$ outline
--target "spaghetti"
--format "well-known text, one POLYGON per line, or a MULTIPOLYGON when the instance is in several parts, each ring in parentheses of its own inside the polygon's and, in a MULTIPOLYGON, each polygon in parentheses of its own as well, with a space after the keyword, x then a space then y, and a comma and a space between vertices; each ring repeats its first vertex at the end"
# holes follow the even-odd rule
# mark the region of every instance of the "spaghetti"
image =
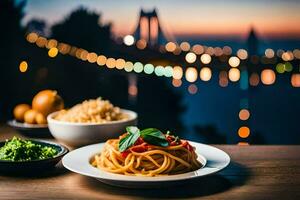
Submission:
POLYGON ((183 173, 196 170, 202 167, 202 164, 197 159, 197 155, 194 148, 187 141, 178 139, 179 138, 169 135, 164 135, 168 143, 168 146, 158 146, 150 144, 144 141, 142 137, 139 137, 133 145, 125 151, 120 152, 119 147, 120 140, 125 137, 124 135, 117 139, 111 139, 106 142, 101 153, 95 156, 91 164, 95 167, 108 172, 126 175, 147 176, 170 175, 183 173))

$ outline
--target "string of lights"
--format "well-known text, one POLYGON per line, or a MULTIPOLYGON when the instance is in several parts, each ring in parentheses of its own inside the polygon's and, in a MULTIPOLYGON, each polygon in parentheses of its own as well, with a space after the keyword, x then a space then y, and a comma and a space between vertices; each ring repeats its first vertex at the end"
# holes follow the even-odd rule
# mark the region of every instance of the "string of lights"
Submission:
MULTIPOLYGON (((199 44, 191 45, 185 41, 179 44, 172 42, 168 42, 165 46, 161 46, 160 51, 170 52, 174 54, 174 55, 178 55, 185 51, 186 55, 185 58, 188 63, 194 63, 196 60, 196 56, 204 54, 203 60, 209 56, 216 56, 218 57, 224 55, 228 56, 232 55, 232 48, 228 46, 220 47, 208 47, 204 45, 199 44)), ((264 53, 265 55, 261 58, 262 63, 266 63, 267 59, 271 59, 276 56, 284 61, 291 61, 294 59, 300 59, 300 49, 289 50, 285 51, 281 49, 277 50, 276 55, 274 50, 270 48, 267 48, 264 53)), ((123 39, 123 43, 128 46, 131 46, 135 44, 138 49, 142 49, 146 48, 147 44, 146 40, 140 39, 135 43, 134 37, 130 35, 126 35, 123 39)), ((248 59, 248 54, 247 50, 243 49, 238 49, 236 53, 237 59, 244 60, 248 59)), ((253 56, 253 60, 255 60, 257 56, 253 56)))
MULTIPOLYGON (((228 56, 233 55, 233 51, 230 46, 218 47, 212 47, 199 44, 191 45, 188 41, 184 41, 179 44, 172 42, 168 42, 165 46, 161 46, 160 50, 173 53, 174 55, 178 55, 182 53, 182 52, 186 52, 186 59, 188 63, 194 63, 196 60, 196 55, 207 54, 211 56, 219 56, 226 55, 228 56)), ((264 57, 270 59, 274 58, 276 56, 280 58, 284 61, 291 61, 294 59, 300 59, 300 50, 298 49, 284 51, 283 49, 278 49, 276 53, 272 48, 266 48, 264 53, 264 57)), ((123 43, 127 46, 131 46, 135 44, 138 49, 142 49, 146 48, 147 44, 146 40, 141 39, 135 42, 135 38, 131 35, 126 35, 123 39, 123 43)), ((245 60, 248 58, 248 54, 247 50, 243 49, 238 49, 235 55, 241 60, 245 60)))
MULTIPOLYGON (((293 65, 289 62, 295 59, 300 60, 300 50, 298 49, 284 51, 283 49, 278 49, 276 53, 273 49, 269 48, 265 50, 264 54, 260 59, 257 55, 249 56, 247 50, 243 49, 238 49, 235 56, 232 53, 232 48, 228 46, 220 47, 209 47, 198 44, 192 46, 187 42, 185 41, 178 44, 174 42, 169 42, 164 46, 160 46, 160 51, 165 52, 171 52, 175 55, 180 55, 183 51, 185 54, 185 61, 189 64, 194 64, 197 60, 198 55, 202 64, 207 65, 211 63, 213 56, 222 58, 222 56, 228 56, 230 59, 219 59, 222 61, 228 61, 228 65, 232 68, 236 68, 244 61, 250 60, 251 63, 258 64, 259 60, 263 64, 271 64, 275 66, 277 59, 280 59, 285 62, 277 63, 275 70, 280 74, 287 72, 291 72, 293 69, 293 65)), ((249 78, 249 85, 256 86, 261 82, 266 85, 272 85, 276 79, 276 75, 272 68, 261 71, 261 77, 255 72, 252 73, 249 78)), ((240 69, 229 69, 228 73, 223 71, 220 72, 219 77, 219 85, 222 87, 226 87, 229 81, 236 82, 240 80, 240 69)), ((135 38, 131 35, 126 35, 123 39, 123 43, 128 46, 136 45, 137 49, 143 49, 147 46, 146 40, 140 39, 135 43, 135 38), (142 48, 141 48, 141 44, 143 44, 142 48)), ((203 81, 209 81, 211 77, 211 70, 205 66, 200 71, 200 79, 203 81)), ((196 75, 197 71, 189 67, 186 69, 187 81, 194 82, 197 80, 196 75)), ((291 83, 293 87, 300 87, 300 74, 296 73, 291 75, 291 83)), ((178 88, 181 84, 181 81, 173 80, 173 85, 178 88)), ((300 72, 300 65, 298 70, 300 72)))
MULTIPOLYGON (((282 59, 285 63, 278 63, 274 70, 270 68, 261 70, 261 73, 254 72, 248 77, 247 70, 241 68, 241 63, 249 59, 252 61, 259 60, 258 56, 254 58, 249 58, 248 53, 245 49, 239 49, 234 56, 230 47, 226 46, 222 48, 205 47, 198 44, 191 47, 189 43, 184 42, 179 45, 171 42, 167 43, 164 47, 167 52, 175 52, 178 48, 185 52, 185 61, 194 66, 188 66, 184 68, 178 65, 174 66, 155 66, 150 63, 144 64, 140 62, 134 62, 126 60, 122 58, 114 58, 88 51, 82 48, 77 47, 64 43, 59 42, 54 39, 48 39, 33 32, 26 36, 27 41, 40 47, 48 49, 48 56, 52 58, 56 57, 59 53, 65 55, 69 55, 90 63, 94 63, 100 66, 104 66, 110 69, 116 69, 128 72, 151 74, 172 78, 172 85, 175 87, 181 87, 183 76, 186 81, 190 83, 187 88, 188 92, 192 95, 197 93, 198 88, 195 82, 199 79, 204 82, 212 80, 212 69, 207 65, 211 64, 213 57, 219 57, 224 55, 229 58, 223 62, 228 62, 229 70, 221 70, 219 73, 219 86, 225 87, 231 82, 240 82, 241 89, 246 89, 249 85, 254 87, 259 85, 260 82, 265 85, 271 85, 275 83, 276 77, 275 69, 279 75, 280 74, 292 72, 294 66, 289 62, 295 59, 300 59, 300 51, 296 49, 292 51, 288 51, 278 50, 276 54, 273 49, 266 49, 264 56, 260 59, 262 63, 268 59, 274 59, 276 56, 282 59), (198 70, 195 63, 197 59, 204 65, 198 70)), ((250 111, 246 103, 242 103, 243 100, 249 100, 246 98, 241 100, 241 107, 238 116, 242 124, 237 130, 237 134, 242 141, 237 144, 240 145, 248 145, 250 143, 243 141, 250 137, 250 129, 247 124, 250 117, 250 111)), ((136 80, 135 76, 130 76, 129 79, 130 84, 128 88, 129 95, 134 99, 137 94, 136 80)), ((300 87, 300 73, 293 73, 291 76, 291 85, 294 87, 300 87)), ((128 47, 135 43, 133 36, 126 36, 123 41, 128 47)), ((20 72, 26 72, 28 68, 27 61, 22 61, 19 66, 20 72)), ((143 49, 147 45, 145 41, 137 41, 136 44, 139 49, 143 49)))
MULTIPOLYGON (((65 55, 69 55, 90 63, 95 63, 101 66, 105 66, 110 69, 115 69, 138 73, 153 74, 170 78, 173 78, 172 83, 174 87, 180 87, 182 84, 182 78, 185 77, 185 80, 192 84, 188 87, 188 91, 192 94, 197 93, 197 87, 194 83, 199 79, 205 82, 210 81, 212 77, 212 71, 210 67, 205 65, 211 64, 212 56, 221 55, 215 52, 221 52, 226 55, 231 55, 231 49, 228 45, 222 48, 224 49, 218 48, 207 47, 205 51, 200 51, 203 46, 199 45, 194 45, 192 48, 193 51, 189 51, 191 46, 186 42, 180 44, 179 47, 187 52, 185 56, 187 63, 192 64, 197 60, 197 56, 200 55, 200 62, 206 66, 200 68, 199 72, 196 66, 187 66, 184 71, 183 66, 155 66, 150 63, 144 64, 140 62, 136 62, 128 61, 122 58, 114 58, 103 55, 99 55, 94 52, 90 52, 82 48, 77 47, 64 43, 59 42, 54 39, 48 39, 33 32, 31 32, 26 36, 27 42, 35 44, 39 47, 48 49, 48 56, 52 58, 56 57, 59 53, 65 55), (214 52, 213 54, 208 52, 214 52)), ((230 56, 227 62, 230 67, 229 71, 221 70, 219 73, 219 85, 222 87, 226 87, 230 81, 235 82, 239 81, 243 72, 239 69, 241 61, 248 59, 248 54, 246 50, 242 49, 237 51, 237 56, 230 56)), ((276 79, 276 75, 273 69, 264 69, 260 74, 255 72, 252 73, 249 77, 249 85, 253 86, 257 86, 260 82, 266 85, 272 85, 276 79)), ((300 49, 296 49, 293 51, 280 51, 280 54, 285 63, 278 63, 276 66, 276 71, 280 74, 287 72, 291 72, 293 68, 292 64, 288 61, 295 59, 300 59, 300 49)), ((296 73, 291 75, 291 85, 294 87, 300 87, 300 73, 296 73)), ((126 45, 134 45, 134 38, 131 36, 127 36, 123 38, 126 45)), ((275 52, 271 49, 266 49, 264 58, 270 58, 275 56, 275 52)), ((173 51, 177 48, 175 43, 170 42, 165 45, 166 50, 173 51)), ((20 63, 19 68, 21 72, 26 72, 28 67, 27 63, 24 61, 20 63)))

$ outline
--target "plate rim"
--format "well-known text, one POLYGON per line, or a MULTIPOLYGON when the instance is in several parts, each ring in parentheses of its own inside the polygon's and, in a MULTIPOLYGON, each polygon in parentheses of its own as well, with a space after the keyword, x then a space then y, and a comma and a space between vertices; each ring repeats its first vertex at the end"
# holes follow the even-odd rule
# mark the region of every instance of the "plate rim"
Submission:
MULTIPOLYGON (((197 142, 189 141, 193 147, 196 143, 196 146, 203 146, 207 148, 213 149, 222 153, 226 162, 219 168, 215 167, 211 167, 207 166, 209 159, 198 153, 197 153, 200 157, 204 157, 207 162, 205 163, 206 165, 199 169, 194 171, 181 174, 165 176, 148 177, 140 176, 128 176, 120 174, 116 174, 104 171, 94 167, 88 162, 87 167, 91 170, 101 172, 97 175, 91 173, 91 171, 87 172, 88 171, 81 171, 68 166, 67 161, 75 154, 81 151, 85 150, 89 148, 92 149, 90 151, 94 148, 98 147, 98 152, 100 152, 100 148, 104 145, 104 143, 100 143, 88 145, 74 150, 65 155, 62 159, 62 163, 64 167, 73 172, 86 176, 94 178, 101 180, 111 181, 126 182, 141 182, 145 183, 156 182, 164 182, 179 181, 197 178, 213 174, 218 172, 222 170, 228 166, 231 160, 230 156, 224 151, 216 147, 197 142), (215 169, 202 175, 196 173, 200 171, 206 169, 215 169)), ((91 156, 90 154, 86 159, 89 160, 96 152, 90 152, 91 156)))
POLYGON ((15 119, 10 119, 12 120, 8 120, 7 123, 10 127, 18 129, 22 129, 26 130, 33 129, 46 129, 48 128, 48 124, 31 124, 20 122, 19 122, 15 119))

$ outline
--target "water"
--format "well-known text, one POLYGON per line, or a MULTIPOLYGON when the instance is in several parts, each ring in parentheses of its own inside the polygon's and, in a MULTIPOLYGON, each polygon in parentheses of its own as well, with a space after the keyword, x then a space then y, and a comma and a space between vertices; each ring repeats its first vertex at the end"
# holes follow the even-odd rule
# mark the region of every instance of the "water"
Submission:
MULTIPOLYGON (((182 42, 183 41, 188 41, 191 45, 198 44, 209 46, 217 47, 217 46, 221 47, 226 46, 226 45, 231 47, 233 51, 233 53, 242 48, 247 49, 247 45, 246 38, 214 38, 201 38, 201 36, 195 37, 186 36, 186 37, 181 36, 176 38, 178 43, 182 42)), ((261 55, 265 54, 264 53, 265 49, 270 48, 277 50, 278 49, 288 50, 292 50, 298 48, 299 50, 300 46, 300 39, 296 38, 286 39, 279 39, 273 38, 265 39, 261 38, 259 39, 258 52, 261 55)))
POLYGON ((216 127, 218 133, 226 136, 226 143, 236 143, 243 141, 251 143, 282 144, 300 144, 299 114, 300 112, 300 89, 291 87, 289 80, 289 74, 285 74, 277 77, 275 84, 270 86, 265 86, 261 84, 256 87, 250 87, 248 91, 241 91, 238 83, 231 83, 225 88, 218 86, 218 77, 216 72, 212 79, 206 83, 199 80, 196 84, 198 87, 198 92, 194 95, 189 94, 187 90, 188 83, 183 84, 180 88, 175 88, 175 90, 180 90, 184 95, 184 102, 187 106, 187 110, 182 117, 185 125, 188 130, 188 134, 191 139, 196 139, 202 138, 193 131, 193 125, 198 125, 202 126, 211 125, 216 127), (239 119, 238 114, 241 108, 241 99, 248 97, 249 105, 249 109, 251 114, 250 119, 244 122, 239 119), (251 131, 250 137, 246 139, 240 139, 237 133, 238 128, 243 125, 248 125, 251 131))

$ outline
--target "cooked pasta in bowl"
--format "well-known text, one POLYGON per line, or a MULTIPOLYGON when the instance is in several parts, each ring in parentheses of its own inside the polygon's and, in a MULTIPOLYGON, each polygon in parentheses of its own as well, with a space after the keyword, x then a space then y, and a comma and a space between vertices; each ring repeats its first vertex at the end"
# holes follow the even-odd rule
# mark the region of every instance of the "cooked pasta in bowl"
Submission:
POLYGON ((67 110, 64 110, 52 113, 47 117, 48 125, 50 131, 54 138, 61 142, 74 147, 99 142, 103 142, 112 137, 117 137, 119 132, 124 132, 126 127, 132 125, 136 125, 137 121, 137 114, 133 111, 122 109, 113 105, 107 100, 102 100, 101 98, 88 100, 78 104, 67 110))
POLYGON ((89 123, 87 124, 96 123, 107 123, 115 121, 125 120, 129 117, 126 113, 122 112, 120 108, 116 107, 107 100, 103 100, 100 98, 96 98, 98 99, 94 99, 86 100, 81 103, 74 106, 68 110, 62 110, 57 113, 53 118, 56 120, 64 122, 79 123, 89 123))

